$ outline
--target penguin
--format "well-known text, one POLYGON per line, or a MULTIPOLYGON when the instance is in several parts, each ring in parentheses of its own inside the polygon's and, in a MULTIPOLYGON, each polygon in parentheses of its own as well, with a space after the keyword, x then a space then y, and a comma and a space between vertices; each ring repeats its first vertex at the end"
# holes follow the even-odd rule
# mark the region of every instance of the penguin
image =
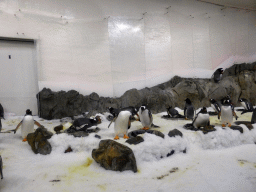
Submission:
POLYGON ((4 119, 4 110, 0 102, 0 133, 2 129, 2 126, 1 119, 4 119))
POLYGON ((222 99, 221 113, 220 111, 221 117, 221 119, 222 127, 226 127, 226 125, 227 123, 230 128, 233 121, 233 116, 235 116, 237 120, 237 118, 238 118, 233 109, 231 102, 232 101, 228 99, 224 99, 223 101, 222 99))
POLYGON ((251 125, 252 124, 256 123, 256 108, 254 109, 253 110, 251 121, 251 125))
POLYGON ((221 111, 221 106, 219 102, 218 103, 215 99, 211 99, 209 100, 211 104, 211 106, 218 115, 218 119, 219 118, 219 114, 221 111))
POLYGON ((3 173, 2 172, 3 164, 1 154, 0 156, 0 169, 1 179, 3 179, 3 173))
POLYGON ((184 114, 186 120, 189 119, 193 119, 194 117, 195 111, 191 101, 188 97, 185 101, 184 114))
POLYGON ((208 115, 206 107, 203 107, 196 115, 192 123, 192 124, 195 128, 206 127, 204 126, 210 125, 209 114, 208 115))
POLYGON ((223 68, 219 68, 213 73, 212 77, 215 83, 217 83, 221 80, 223 72, 223 68))
POLYGON ((127 136, 127 132, 131 125, 131 122, 132 116, 131 112, 127 111, 120 111, 117 117, 111 121, 111 122, 108 127, 109 128, 112 122, 115 121, 114 127, 115 135, 114 139, 116 140, 119 139, 119 134, 123 134, 123 138, 126 139, 130 138, 127 136))
POLYGON ((117 117, 120 111, 130 111, 132 115, 132 116, 136 116, 134 115, 138 116, 137 112, 138 114, 138 109, 132 106, 128 106, 130 107, 125 107, 120 109, 116 109, 112 107, 110 107, 108 108, 109 112, 113 115, 114 118, 117 117))
POLYGON ((13 130, 15 135, 15 133, 21 125, 21 134, 24 142, 27 141, 27 136, 29 133, 33 133, 34 131, 34 124, 38 126, 39 128, 41 125, 41 124, 34 120, 32 114, 32 110, 31 112, 29 108, 28 110, 27 108, 26 113, 23 119, 17 126, 15 130, 13 130))
POLYGON ((184 116, 180 115, 178 111, 174 108, 172 106, 168 106, 167 108, 166 106, 168 116, 170 117, 179 118, 184 118, 184 116))
POLYGON ((147 108, 146 105, 142 105, 139 109, 138 114, 139 115, 139 119, 141 122, 143 126, 142 130, 143 129, 144 130, 148 130, 148 129, 153 127, 154 128, 158 128, 159 126, 153 124, 153 117, 151 112, 150 109, 147 108))
POLYGON ((100 116, 96 116, 95 118, 90 117, 92 118, 83 117, 75 119, 73 123, 66 131, 66 132, 71 133, 78 131, 87 131, 87 129, 91 127, 101 123, 101 119, 100 116))
POLYGON ((245 109, 241 114, 248 112, 252 112, 253 111, 253 107, 252 103, 248 101, 248 100, 244 98, 242 98, 238 99, 238 100, 244 108, 245 109))

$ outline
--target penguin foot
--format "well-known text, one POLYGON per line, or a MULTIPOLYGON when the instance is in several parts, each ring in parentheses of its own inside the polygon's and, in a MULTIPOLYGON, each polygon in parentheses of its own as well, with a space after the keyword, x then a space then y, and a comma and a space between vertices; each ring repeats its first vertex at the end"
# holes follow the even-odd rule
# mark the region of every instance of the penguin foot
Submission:
POLYGON ((119 138, 119 136, 117 134, 114 138, 114 140, 118 140, 119 138))
POLYGON ((129 138, 125 133, 123 137, 125 139, 129 139, 129 138))
POLYGON ((26 142, 27 141, 27 137, 25 137, 22 141, 22 142, 26 142))
POLYGON ((231 124, 229 122, 228 127, 231 127, 231 124))
POLYGON ((149 128, 148 127, 144 127, 144 128, 141 129, 143 130, 148 130, 149 128))
POLYGON ((222 124, 222 127, 226 127, 226 125, 224 124, 222 124))

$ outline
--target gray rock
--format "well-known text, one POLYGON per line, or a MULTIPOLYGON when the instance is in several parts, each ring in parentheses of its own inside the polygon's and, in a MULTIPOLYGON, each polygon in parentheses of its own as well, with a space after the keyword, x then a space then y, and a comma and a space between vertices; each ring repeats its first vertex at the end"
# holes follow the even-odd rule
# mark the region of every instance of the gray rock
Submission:
POLYGON ((52 137, 53 133, 49 132, 47 129, 42 126, 38 127, 34 133, 32 133, 28 134, 27 137, 28 144, 31 146, 32 151, 36 154, 41 154, 46 155, 51 153, 52 148, 50 144, 47 140, 48 139, 49 139, 52 137))
POLYGON ((134 137, 133 137, 126 140, 127 143, 136 145, 144 141, 144 139, 142 137, 138 136, 134 137))
POLYGON ((97 149, 93 149, 92 152, 92 158, 104 168, 107 170, 119 171, 132 170, 133 172, 137 172, 137 169, 136 160, 132 150, 128 147, 117 142, 112 140, 101 140, 99 144, 99 148, 97 149))
POLYGON ((183 137, 183 136, 182 132, 177 129, 172 129, 174 130, 169 131, 168 135, 169 137, 173 137, 178 136, 183 137))

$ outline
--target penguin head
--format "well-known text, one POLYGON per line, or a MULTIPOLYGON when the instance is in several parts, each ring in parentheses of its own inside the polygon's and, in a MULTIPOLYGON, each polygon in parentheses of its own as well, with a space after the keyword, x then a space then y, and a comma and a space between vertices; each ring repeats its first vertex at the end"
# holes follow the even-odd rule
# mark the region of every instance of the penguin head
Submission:
POLYGON ((166 109, 168 110, 172 109, 172 106, 168 105, 166 105, 166 109))
POLYGON ((191 104, 191 100, 188 98, 187 97, 185 101, 187 104, 191 104))
POLYGON ((245 102, 247 100, 243 98, 241 98, 237 100, 240 102, 245 102))
POLYGON ((206 114, 207 112, 207 111, 206 107, 203 107, 200 111, 200 113, 206 114))
POLYGON ((224 72, 223 68, 218 68, 217 71, 221 74, 223 74, 223 70, 224 72))
POLYGON ((231 100, 229 99, 226 99, 222 100, 222 105, 231 105, 231 100))
POLYGON ((32 111, 29 109, 26 110, 26 115, 32 115, 32 111))
POLYGON ((212 104, 216 102, 216 100, 214 99, 209 99, 210 103, 212 103, 212 104))
POLYGON ((140 107, 141 111, 143 112, 146 108, 147 107, 143 105, 143 106, 140 107))

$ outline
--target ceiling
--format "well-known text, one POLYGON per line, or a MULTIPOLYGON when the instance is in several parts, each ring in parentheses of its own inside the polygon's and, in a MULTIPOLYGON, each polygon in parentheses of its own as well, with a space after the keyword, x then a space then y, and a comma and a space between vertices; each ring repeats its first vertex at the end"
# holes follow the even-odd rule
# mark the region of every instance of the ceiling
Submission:
POLYGON ((252 10, 256 11, 256 0, 198 0, 198 1, 210 3, 218 5, 221 5, 225 7, 225 6, 228 7, 233 7, 243 9, 252 10))

